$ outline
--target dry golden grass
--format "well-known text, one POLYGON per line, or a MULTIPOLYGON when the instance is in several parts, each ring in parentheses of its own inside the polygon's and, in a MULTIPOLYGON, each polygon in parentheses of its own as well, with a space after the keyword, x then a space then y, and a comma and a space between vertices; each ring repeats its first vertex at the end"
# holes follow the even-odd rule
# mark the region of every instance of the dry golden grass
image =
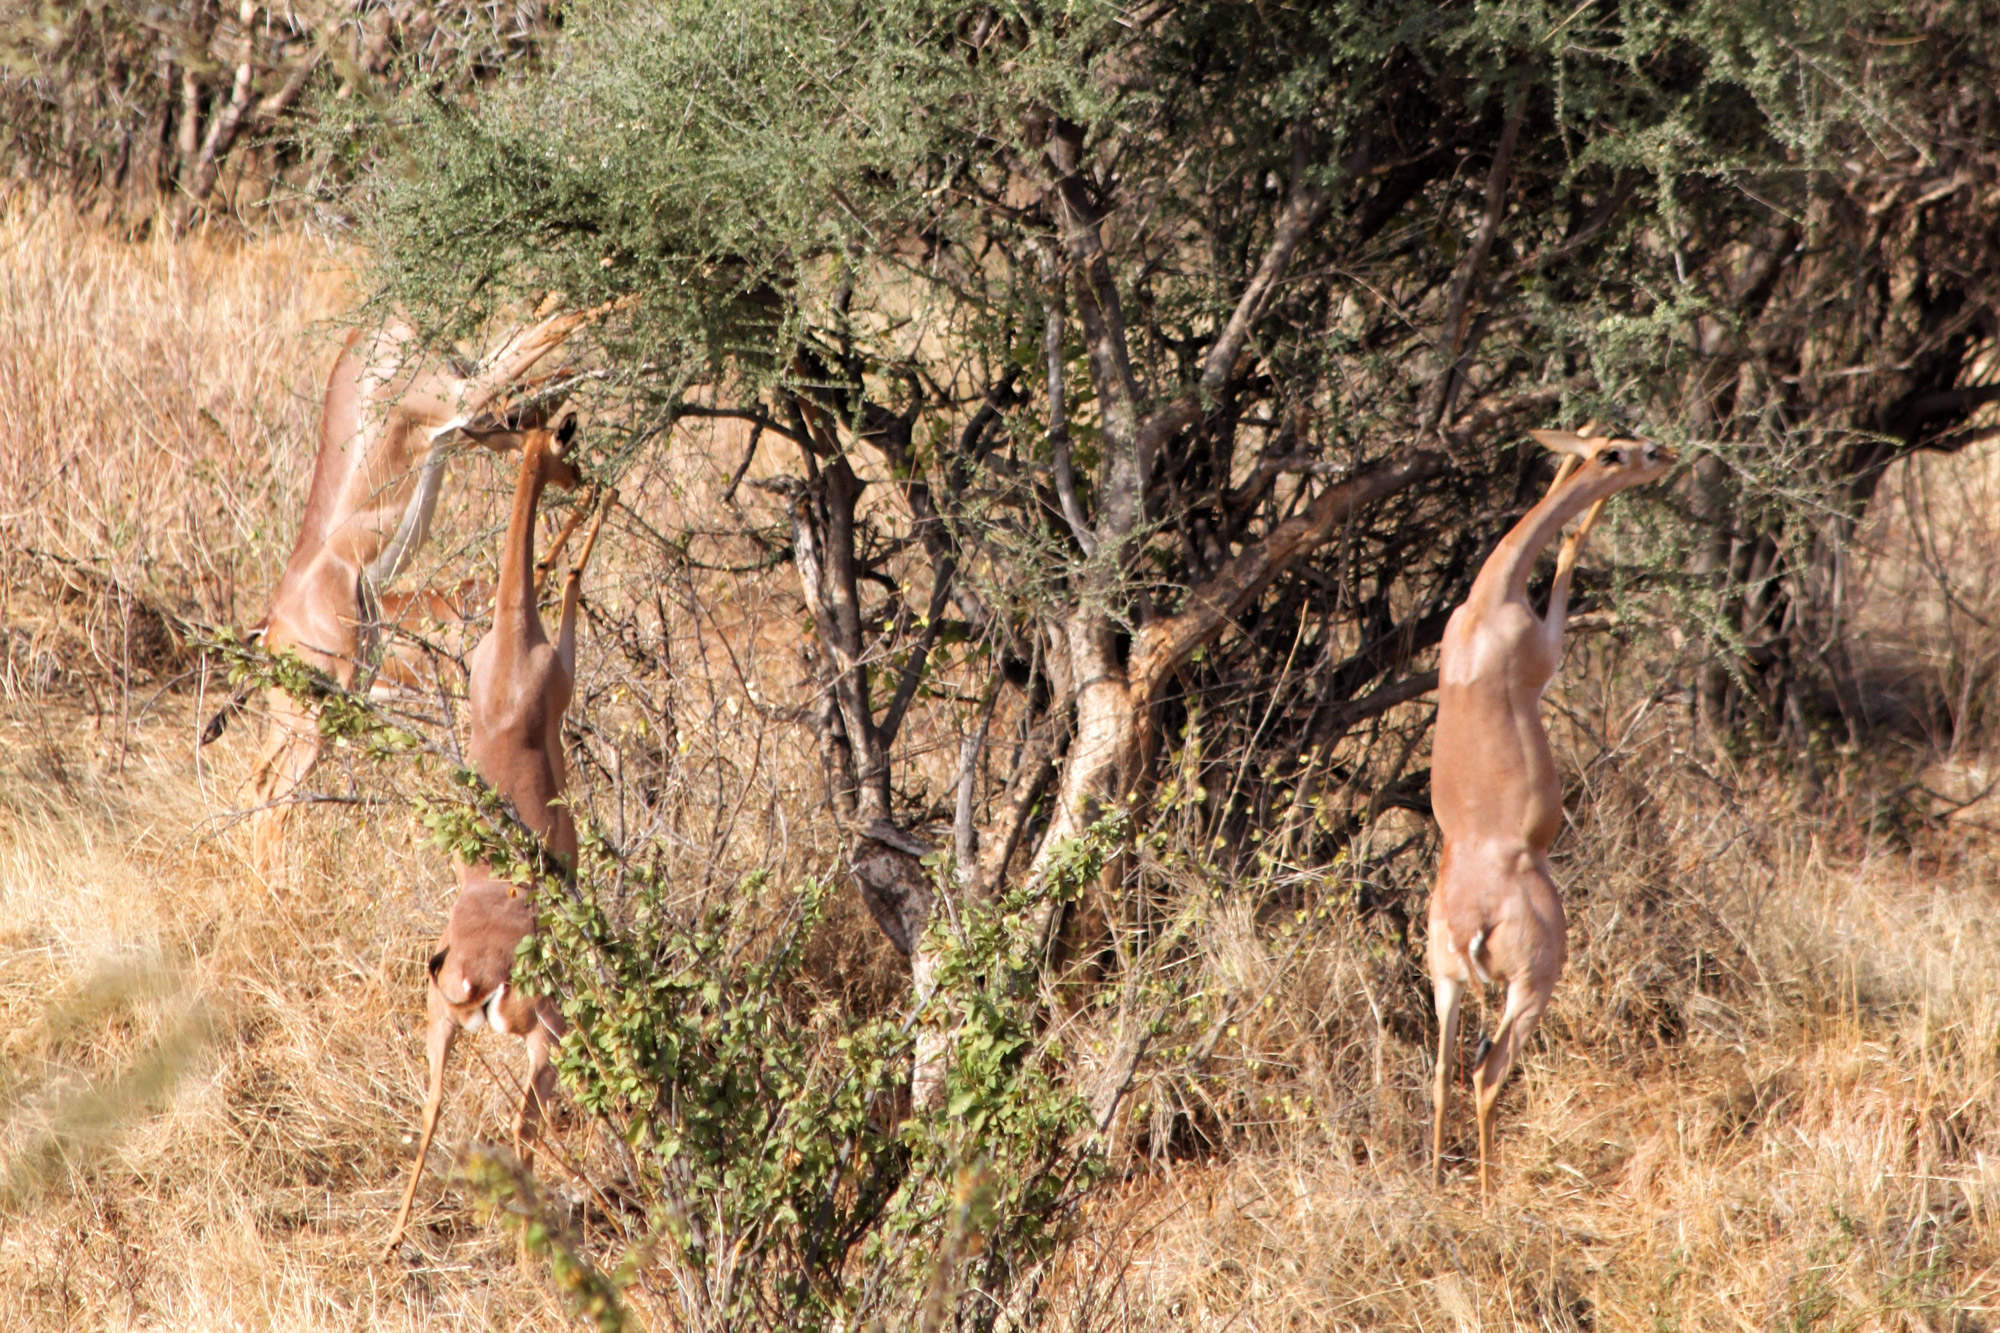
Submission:
MULTIPOLYGON (((185 684, 147 705, 188 659, 171 644, 133 640, 134 601, 225 625, 247 619, 285 551, 310 472, 320 386, 334 353, 347 273, 336 252, 294 236, 243 244, 127 245, 85 229, 58 210, 0 216, 0 538, 6 699, 0 729, 0 1120, 0 1287, 12 1293, 8 1327, 427 1328, 446 1315, 503 1326, 554 1322, 555 1306, 512 1265, 512 1247, 467 1222, 428 1267, 387 1272, 376 1257, 400 1181, 423 1057, 413 1038, 421 959, 450 881, 405 820, 307 819, 290 880, 269 886, 250 874, 216 819, 232 805, 248 745, 219 746, 198 771, 191 742, 194 696, 185 684)), ((448 1148, 504 1123, 502 1091, 481 1074, 454 1101, 448 1148)))
POLYGON ((21 582, 23 559, 69 560, 213 621, 228 621, 240 597, 252 596, 291 535, 292 521, 272 522, 299 509, 309 476, 320 394, 338 344, 335 330, 315 324, 339 312, 348 279, 339 255, 324 245, 289 235, 236 245, 150 242, 132 246, 80 225, 65 209, 18 203, 0 214, 0 501, 8 584, 21 582))
MULTIPOLYGON (((1317 1072, 1268 1033, 1324 1013, 1286 1015, 1289 987, 1265 1027, 1268 1058, 1294 1071, 1287 1092, 1321 1109, 1223 1164, 1168 1167, 1101 1212, 1118 1237, 1096 1241, 1130 1263, 1125 1291, 1134 1327, 1435 1328, 1984 1328, 2000 1303, 2000 1136, 1993 1093, 2000 1074, 2000 999, 1992 990, 1991 857, 1979 853, 1947 875, 1921 875, 1897 855, 1833 862, 1802 829, 1783 851, 1788 873, 1761 901, 1718 905, 1727 929, 1757 932, 1743 958, 1758 986, 1736 1000, 1693 1007, 1702 1025, 1669 1045, 1620 1053, 1615 1042, 1578 1040, 1610 998, 1586 955, 1632 952, 1591 932, 1604 917, 1572 923, 1578 961, 1503 1107, 1504 1170, 1495 1207, 1482 1211, 1465 1167, 1439 1193, 1423 1171, 1424 1060, 1412 1045, 1391 1041, 1382 1085, 1369 1093, 1365 1044, 1339 1069, 1317 1072)), ((1327 966, 1351 965, 1357 951, 1334 945, 1327 966)))
MULTIPOLYGON (((1572 913, 1572 967, 1503 1107, 1499 1199, 1484 1211, 1462 1163, 1440 1192, 1427 1181, 1427 1029, 1419 977, 1390 923, 1220 912, 1203 926, 1204 991, 1241 1001, 1202 1078, 1162 1069, 1133 1091, 1132 1171, 1096 1203, 1052 1290, 1059 1324, 1136 1330, 1377 1328, 1972 1329, 2000 1310, 2000 1000, 1995 858, 1976 803, 1934 823, 1897 818, 1904 770, 1965 786, 1987 770, 1979 723, 1998 637, 1975 632, 1997 600, 1992 458, 1928 460, 1867 535, 1855 584, 1886 690, 1953 721, 1948 734, 1913 738, 1893 777, 1855 756, 1811 802, 1767 771, 1699 768, 1681 708, 1632 688, 1671 665, 1669 652, 1597 640, 1575 652, 1551 703, 1559 749, 1583 788, 1558 858, 1572 913), (1193 1155, 1192 1123, 1225 1149, 1193 1155)), ((419 1214, 422 1259, 379 1260, 420 1097, 420 964, 449 892, 448 869, 396 807, 317 809, 299 819, 291 872, 273 884, 250 873, 226 824, 255 725, 194 760, 195 688, 170 644, 133 653, 133 597, 225 624, 249 618, 290 537, 345 280, 338 255, 301 239, 125 247, 57 215, 0 218, 0 634, 0 1281, 8 1328, 350 1329, 567 1327, 562 1308, 448 1180, 427 1176, 419 1214)), ((736 793, 735 804, 677 828, 689 866, 722 884, 756 864, 793 874, 824 866, 831 845, 808 749, 780 715, 798 689, 790 605, 763 589, 675 622, 680 652, 662 779, 736 793)), ((883 1003, 894 971, 850 900, 816 966, 860 1002, 883 1003)), ((437 1162, 504 1129, 509 1090, 474 1059, 459 1062, 437 1162)), ((494 518, 491 468, 440 525, 439 562, 482 550, 494 518)), ((619 656, 587 644, 579 700, 618 721, 619 656)), ((615 831, 627 816, 623 778, 580 769, 580 790, 615 831)), ((675 478, 637 476, 637 505, 665 505, 675 478)), ((562 1142, 587 1156, 589 1128, 570 1116, 562 1142)), ((638 601, 611 563, 603 599, 638 601)), ((472 1042, 508 1078, 514 1051, 472 1042)), ((1077 1049, 1107 1044, 1084 1014, 1077 1049)))
MULTIPOLYGON (((0 1003, 7 1037, 4 1146, 6 1227, 0 1233, 0 1283, 27 1295, 32 1327, 320 1328, 425 1326, 447 1312, 489 1312, 497 1325, 554 1318, 549 1300, 514 1270, 511 1244, 469 1223, 440 1240, 435 1264, 390 1272, 377 1264, 384 1219, 395 1202, 422 1065, 416 1004, 422 957, 449 881, 433 857, 416 853, 410 821, 307 821, 297 876, 281 889, 264 886, 228 844, 203 835, 220 801, 195 780, 182 731, 147 727, 124 748, 88 744, 85 720, 61 708, 38 717, 11 716, 0 751, 0 804, 9 818, 0 842, 0 1003)), ((445 1134, 450 1149, 506 1123, 502 1093, 484 1073, 462 1074, 445 1134)), ((452 1207, 433 1178, 425 1209, 452 1207)))

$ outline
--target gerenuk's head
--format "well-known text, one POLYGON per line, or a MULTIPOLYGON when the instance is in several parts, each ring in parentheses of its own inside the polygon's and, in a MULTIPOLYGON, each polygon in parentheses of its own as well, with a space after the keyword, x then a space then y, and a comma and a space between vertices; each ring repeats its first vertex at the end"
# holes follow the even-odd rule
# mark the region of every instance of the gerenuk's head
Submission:
POLYGON ((1678 451, 1648 440, 1597 434, 1589 423, 1581 433, 1559 430, 1531 430, 1529 434, 1546 448, 1564 456, 1557 475, 1557 485, 1585 486, 1602 495, 1657 480, 1678 463, 1678 451))

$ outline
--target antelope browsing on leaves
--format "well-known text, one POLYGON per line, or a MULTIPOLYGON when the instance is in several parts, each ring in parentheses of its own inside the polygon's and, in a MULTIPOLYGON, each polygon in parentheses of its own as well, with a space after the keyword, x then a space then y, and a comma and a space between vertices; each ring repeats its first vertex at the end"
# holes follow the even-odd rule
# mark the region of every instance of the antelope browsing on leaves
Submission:
POLYGON ((1505 1008, 1490 1040, 1482 1043, 1472 1068, 1478 1125, 1481 1197, 1487 1196, 1495 1104, 1510 1067, 1545 1009, 1566 960, 1566 918, 1546 855, 1562 820, 1562 786, 1538 711, 1543 693, 1559 666, 1572 576, 1584 543, 1611 494, 1657 480, 1678 461, 1675 451, 1645 441, 1606 437, 1587 424, 1582 433, 1531 431, 1538 443, 1564 456, 1547 494, 1503 538, 1481 569, 1464 604, 1451 615, 1441 646, 1431 792, 1444 846, 1430 908, 1427 950, 1441 1032, 1434 1076, 1433 1177, 1441 1182, 1445 1120, 1461 1002, 1472 983, 1506 986, 1505 1008), (1572 519, 1583 520, 1560 548, 1546 614, 1538 616, 1528 602, 1527 583, 1536 558, 1572 519))
MULTIPOLYGON (((538 613, 534 550, 534 518, 545 486, 574 489, 579 477, 565 453, 576 429, 573 415, 557 431, 537 430, 527 433, 496 591, 493 627, 474 650, 469 663, 468 706, 473 767, 483 781, 512 802, 521 819, 555 856, 567 862, 577 851, 576 829, 564 799, 566 777, 560 729, 573 689, 576 623, 582 575, 616 491, 607 492, 576 563, 566 576, 557 641, 550 644, 538 613)), ((527 1088, 514 1123, 515 1147, 525 1166, 531 1159, 536 1129, 554 1093, 553 1050, 567 1026, 553 997, 526 995, 511 983, 516 949, 536 926, 533 893, 500 877, 489 864, 457 866, 461 888, 429 964, 426 994, 428 1087, 418 1148, 388 1247, 392 1253, 404 1233, 440 1113, 447 1062, 458 1034, 489 1028, 526 1039, 529 1060, 527 1088)))
MULTIPOLYGON (((512 384, 602 309, 543 317, 512 334, 470 372, 421 361, 414 327, 394 319, 369 339, 351 335, 328 380, 314 473, 298 537, 265 614, 249 635, 268 652, 290 651, 347 689, 388 631, 411 628, 427 613, 447 624, 462 623, 480 599, 463 586, 455 593, 378 594, 424 543, 435 510, 451 440, 460 435, 495 451, 520 449, 523 431, 539 425, 537 410, 507 412, 503 400, 512 384)), ((294 793, 319 760, 320 740, 311 705, 272 687, 266 741, 245 785, 252 809, 252 859, 267 872, 283 861, 285 822, 294 793)), ((246 689, 210 719, 202 735, 204 745, 219 736, 246 689)), ((395 662, 385 674, 396 684, 422 679, 422 661, 395 662)))

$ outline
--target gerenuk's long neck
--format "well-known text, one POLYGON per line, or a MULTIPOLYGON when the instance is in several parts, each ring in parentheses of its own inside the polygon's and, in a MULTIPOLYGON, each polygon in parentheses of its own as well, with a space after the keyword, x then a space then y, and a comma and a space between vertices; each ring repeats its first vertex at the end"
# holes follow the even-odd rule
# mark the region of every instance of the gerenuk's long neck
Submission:
POLYGON ((1615 487, 1604 486, 1603 479, 1577 475, 1542 499, 1502 539, 1476 579, 1473 595, 1503 598, 1525 598, 1528 578, 1537 557, 1560 533, 1566 524, 1615 487))
POLYGON ((527 634, 530 623, 539 629, 534 582, 534 518, 545 483, 541 465, 542 448, 532 446, 525 450, 510 516, 495 599, 495 629, 527 634))

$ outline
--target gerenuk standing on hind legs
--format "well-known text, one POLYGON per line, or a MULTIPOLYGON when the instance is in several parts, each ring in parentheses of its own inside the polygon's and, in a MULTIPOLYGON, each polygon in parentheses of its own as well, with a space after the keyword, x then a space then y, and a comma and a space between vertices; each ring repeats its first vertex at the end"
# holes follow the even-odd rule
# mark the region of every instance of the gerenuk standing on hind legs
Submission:
POLYGON ((1606 499, 1616 492, 1658 479, 1676 462, 1676 452, 1644 441, 1604 437, 1587 425, 1582 433, 1531 431, 1537 442, 1565 456, 1547 495, 1501 540, 1449 622, 1441 646, 1432 779, 1433 806, 1442 833, 1443 851, 1429 915, 1428 953, 1441 1029, 1434 1083, 1433 1171, 1441 1181, 1445 1117, 1461 1002, 1472 981, 1507 986, 1502 1018, 1474 1061, 1482 1199, 1487 1195, 1495 1102, 1512 1063, 1542 1014, 1564 966, 1566 923, 1560 896, 1551 876, 1546 854, 1562 820, 1562 787, 1539 715, 1541 696, 1560 663, 1569 589, 1577 557, 1606 499), (1535 560, 1571 519, 1584 519, 1560 549, 1546 616, 1538 616, 1528 602, 1527 583, 1535 560))
MULTIPOLYGON (((573 416, 556 432, 538 429, 525 435, 521 467, 496 589, 493 627, 470 656, 468 688, 469 753, 478 776, 508 800, 549 851, 567 862, 578 850, 576 830, 566 805, 561 726, 573 690, 576 622, 582 569, 590 558, 604 514, 617 497, 610 492, 565 583, 557 642, 548 641, 537 609, 533 525, 542 490, 549 484, 572 490, 578 474, 563 452, 575 430, 573 416)), ((441 1109, 445 1068, 458 1033, 489 1028, 526 1039, 530 1074, 514 1127, 516 1150, 525 1166, 530 1159, 536 1130, 555 1088, 554 1047, 567 1027, 553 998, 526 994, 511 983, 517 946, 536 928, 533 892, 496 875, 491 865, 458 866, 461 888, 428 969, 428 1089, 416 1157, 388 1247, 393 1252, 404 1231, 441 1109)))

